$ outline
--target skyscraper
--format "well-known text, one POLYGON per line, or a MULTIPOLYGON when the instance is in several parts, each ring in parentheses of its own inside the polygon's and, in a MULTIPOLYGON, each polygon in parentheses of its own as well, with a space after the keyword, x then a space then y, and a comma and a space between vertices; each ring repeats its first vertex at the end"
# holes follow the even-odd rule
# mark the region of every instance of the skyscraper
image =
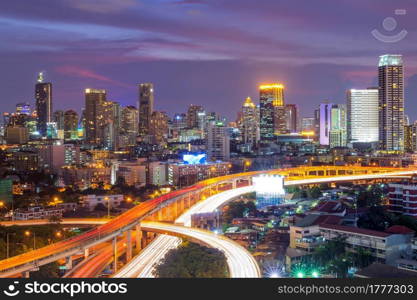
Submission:
POLYGON ((260 136, 261 142, 274 140, 275 131, 279 131, 285 125, 284 92, 284 86, 281 84, 270 84, 266 85, 261 85, 259 89, 260 89, 260 136), (284 121, 284 125, 282 124, 284 121))
POLYGON ((104 119, 104 104, 106 101, 106 90, 90 89, 86 89, 85 92, 85 139, 87 143, 99 145, 103 142, 101 132, 100 130, 103 125, 104 119))
POLYGON ((240 126, 241 126, 242 142, 245 144, 249 144, 253 147, 256 146, 259 139, 259 131, 258 120, 257 116, 258 110, 256 106, 252 101, 250 97, 247 97, 243 105, 240 126))
POLYGON ((152 83, 143 83, 139 85, 139 98, 138 102, 139 114, 139 136, 143 138, 149 134, 150 122, 151 116, 154 109, 154 89, 152 83))
POLYGON ((288 132, 293 133, 297 132, 299 128, 299 117, 298 106, 295 104, 286 104, 285 107, 285 113, 286 129, 288 132))
POLYGON ((216 121, 208 121, 206 140, 207 155, 209 159, 213 161, 218 160, 226 161, 230 159, 230 137, 229 128, 225 126, 224 122, 216 121))
POLYGON ((347 143, 347 129, 346 110, 346 106, 342 104, 338 104, 331 107, 331 125, 329 133, 329 144, 330 148, 341 147, 346 147, 347 143))
POLYGON ((58 110, 54 112, 53 117, 53 122, 55 122, 58 130, 64 130, 64 111, 60 110, 58 110))
POLYGON ((379 60, 379 133, 380 149, 387 151, 404 151, 404 78, 403 61, 401 55, 382 55, 379 60))
POLYGON ((38 131, 41 137, 46 137, 47 135, 48 123, 52 123, 52 83, 45 83, 44 80, 43 74, 42 72, 38 74, 37 84, 35 86, 35 95, 37 115, 37 125, 38 131))
POLYGON ((103 120, 100 125, 99 129, 99 133, 102 141, 101 145, 110 150, 117 150, 119 146, 119 132, 121 127, 122 113, 120 105, 118 102, 110 101, 105 101, 103 104, 103 120))
POLYGON ((149 132, 150 140, 149 142, 154 144, 161 145, 166 144, 167 139, 168 135, 168 119, 169 119, 166 113, 164 112, 154 111, 151 116, 149 132))
POLYGON ((319 107, 318 113, 319 129, 319 139, 320 145, 328 145, 330 144, 330 140, 331 118, 331 110, 334 104, 330 103, 321 103, 319 107))
POLYGON ((199 113, 203 113, 204 111, 203 107, 201 106, 191 104, 188 109, 187 114, 187 127, 191 129, 197 128, 201 129, 201 122, 199 117, 199 113))
POLYGON ((347 92, 347 121, 348 141, 354 145, 358 143, 377 143, 379 139, 379 129, 378 88, 370 88, 368 89, 352 89, 347 92))
POLYGON ((122 118, 120 131, 121 145, 126 146, 131 146, 136 145, 136 140, 138 133, 138 110, 133 106, 127 106, 122 109, 122 118))
POLYGON ((73 110, 66 110, 64 114, 64 139, 67 140, 74 140, 78 139, 78 113, 73 110))

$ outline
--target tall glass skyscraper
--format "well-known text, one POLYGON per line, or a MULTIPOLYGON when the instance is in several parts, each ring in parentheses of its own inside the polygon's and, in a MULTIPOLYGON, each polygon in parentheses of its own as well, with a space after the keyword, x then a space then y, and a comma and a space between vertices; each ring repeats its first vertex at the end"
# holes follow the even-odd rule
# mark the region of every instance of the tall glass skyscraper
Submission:
POLYGON ((138 101, 139 115, 139 136, 143 138, 149 134, 151 116, 153 112, 154 108, 154 89, 152 83, 143 83, 139 85, 139 97, 138 101))
POLYGON ((44 82, 43 74, 42 72, 38 74, 37 84, 35 86, 35 95, 37 115, 37 128, 39 133, 41 137, 46 137, 47 133, 48 123, 52 123, 52 117, 53 119, 52 112, 52 84, 44 82))
POLYGON ((404 78, 403 61, 401 55, 382 55, 379 60, 379 77, 379 133, 380 149, 387 151, 404 151, 404 78))
POLYGON ((347 92, 347 117, 348 137, 348 141, 353 144, 358 143, 377 143, 379 139, 379 127, 378 88, 370 88, 368 89, 352 89, 347 92))
POLYGON ((276 129, 281 128, 281 125, 285 127, 285 113, 284 90, 284 86, 281 84, 270 84, 266 85, 261 85, 259 89, 260 89, 260 136, 261 142, 273 140, 275 133, 276 129))

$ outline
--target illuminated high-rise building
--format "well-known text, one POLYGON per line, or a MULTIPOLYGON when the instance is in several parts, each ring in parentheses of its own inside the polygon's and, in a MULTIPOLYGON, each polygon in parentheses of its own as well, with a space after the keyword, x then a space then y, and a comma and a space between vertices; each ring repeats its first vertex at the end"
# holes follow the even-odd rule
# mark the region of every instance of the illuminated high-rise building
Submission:
POLYGON ((151 116, 150 123, 150 132, 149 130, 150 143, 158 145, 162 145, 166 144, 167 139, 168 135, 168 122, 169 118, 165 112, 155 111, 154 111, 151 116))
POLYGON ((260 89, 260 136, 261 142, 274 140, 275 133, 279 133, 281 130, 285 130, 285 113, 284 90, 284 86, 281 84, 270 84, 266 85, 261 85, 259 89, 260 89))
POLYGON ((332 103, 321 103, 319 107, 318 113, 319 123, 319 139, 320 145, 330 145, 330 140, 331 118, 331 111, 334 104, 332 103))
POLYGON ((250 144, 253 148, 257 145, 259 138, 259 129, 258 120, 257 113, 258 115, 258 110, 256 106, 252 101, 252 99, 248 96, 243 104, 242 109, 241 119, 239 123, 242 136, 242 142, 245 144, 250 144))
POLYGON ((213 161, 219 160, 224 161, 228 161, 230 158, 230 135, 229 128, 225 126, 224 122, 216 121, 209 121, 207 127, 206 144, 207 154, 208 158, 213 161))
POLYGON ((29 103, 18 103, 16 106, 16 113, 19 114, 30 115, 31 113, 31 108, 29 103))
POLYGON ((53 112, 52 103, 52 84, 44 81, 43 73, 42 72, 38 74, 37 84, 35 86, 35 95, 37 115, 37 125, 38 131, 41 137, 47 137, 47 133, 48 123, 52 123, 52 116, 53 112))
POLYGON ((386 151, 404 151, 404 73, 402 55, 382 55, 379 60, 379 77, 379 133, 380 149, 386 151))
POLYGON ((378 89, 374 88, 367 89, 352 89, 347 92, 347 119, 348 141, 354 145, 360 143, 377 143, 379 139, 379 128, 378 89))
POLYGON ((315 119, 310 117, 306 117, 308 118, 302 118, 301 127, 301 131, 308 132, 314 132, 315 130, 315 119))
POLYGON ((138 110, 133 106, 129 106, 122 108, 122 116, 120 132, 121 145, 126 146, 132 146, 136 145, 136 141, 138 134, 138 110))
POLYGON ((149 134, 151 116, 154 110, 154 89, 152 83, 143 83, 139 85, 139 97, 138 101, 139 115, 139 136, 143 138, 149 134))
POLYGON ((286 129, 288 132, 293 133, 297 132, 299 128, 299 113, 298 106, 295 104, 286 104, 285 107, 285 113, 286 129))
POLYGON ((404 151, 409 153, 413 152, 413 125, 405 125, 404 128, 404 151))
POLYGON ((64 114, 64 139, 67 140, 77 140, 78 138, 78 113, 73 110, 66 110, 64 114))
POLYGON ((101 145, 106 149, 113 150, 117 150, 119 147, 119 134, 121 126, 122 115, 122 111, 119 103, 112 101, 105 101, 103 104, 103 114, 104 118, 100 128, 100 133, 102 142, 101 145))
POLYGON ((60 110, 58 110, 54 112, 53 118, 53 122, 55 122, 57 127, 57 130, 64 130, 64 111, 60 110))
POLYGON ((86 89, 85 92, 85 139, 87 143, 98 145, 103 144, 102 135, 100 130, 103 125, 104 121, 104 104, 106 101, 106 91, 97 89, 86 89))
POLYGON ((196 128, 201 129, 201 122, 199 114, 202 113, 204 113, 204 110, 202 106, 195 105, 191 104, 188 109, 187 114, 187 127, 191 129, 192 129, 196 128))
POLYGON ((346 110, 346 106, 341 104, 336 104, 331 107, 331 124, 329 134, 329 144, 330 148, 341 147, 347 147, 347 127, 346 110))

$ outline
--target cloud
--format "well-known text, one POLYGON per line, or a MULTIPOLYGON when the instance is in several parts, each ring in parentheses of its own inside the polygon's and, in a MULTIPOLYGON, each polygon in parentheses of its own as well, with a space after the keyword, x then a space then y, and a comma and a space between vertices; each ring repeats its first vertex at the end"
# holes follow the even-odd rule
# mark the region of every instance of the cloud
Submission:
POLYGON ((139 1, 131 0, 67 0, 68 4, 72 7, 82 10, 95 13, 111 13, 120 12, 133 7, 137 5, 139 1))
POLYGON ((57 72, 68 76, 72 76, 87 79, 91 79, 104 82, 113 84, 114 85, 125 87, 131 87, 131 86, 122 82, 116 81, 108 77, 99 74, 91 70, 81 67, 77 66, 63 65, 65 66, 60 66, 56 68, 57 72))

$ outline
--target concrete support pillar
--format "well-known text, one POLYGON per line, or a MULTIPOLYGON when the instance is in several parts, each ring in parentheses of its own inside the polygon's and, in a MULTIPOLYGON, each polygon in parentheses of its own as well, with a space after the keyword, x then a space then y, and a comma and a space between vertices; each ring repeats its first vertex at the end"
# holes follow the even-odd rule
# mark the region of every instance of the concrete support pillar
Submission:
POLYGON ((186 206, 188 210, 191 206, 191 200, 192 194, 190 193, 187 198, 186 205, 186 206))
POLYGON ((143 250, 146 246, 147 245, 148 233, 147 231, 142 231, 141 242, 141 247, 143 250))
POLYGON ((140 224, 137 224, 135 228, 136 232, 136 237, 135 235, 136 243, 136 250, 140 251, 142 249, 141 244, 142 233, 140 224))
POLYGON ((232 183, 232 189, 236 189, 237 187, 237 180, 233 180, 232 183))
POLYGON ((87 249, 84 249, 84 257, 85 259, 88 258, 90 253, 89 248, 85 248, 87 249))
POLYGON ((129 230, 128 229, 126 238, 127 242, 126 257, 126 261, 129 262, 132 258, 132 230, 129 230))
POLYGON ((73 266, 72 256, 68 256, 67 258, 66 256, 66 268, 67 270, 71 270, 73 266))
POLYGON ((175 220, 179 215, 179 206, 180 200, 178 200, 173 203, 174 209, 174 220, 172 221, 176 221, 175 220))
POLYGON ((164 220, 163 207, 161 210, 160 208, 157 212, 157 219, 158 221, 162 221, 164 220))
POLYGON ((30 272, 28 271, 24 272, 22 274, 23 279, 24 278, 30 278, 30 272))
POLYGON ((117 237, 114 237, 113 240, 112 244, 113 250, 113 272, 116 273, 117 273, 118 259, 118 254, 117 241, 117 237))

